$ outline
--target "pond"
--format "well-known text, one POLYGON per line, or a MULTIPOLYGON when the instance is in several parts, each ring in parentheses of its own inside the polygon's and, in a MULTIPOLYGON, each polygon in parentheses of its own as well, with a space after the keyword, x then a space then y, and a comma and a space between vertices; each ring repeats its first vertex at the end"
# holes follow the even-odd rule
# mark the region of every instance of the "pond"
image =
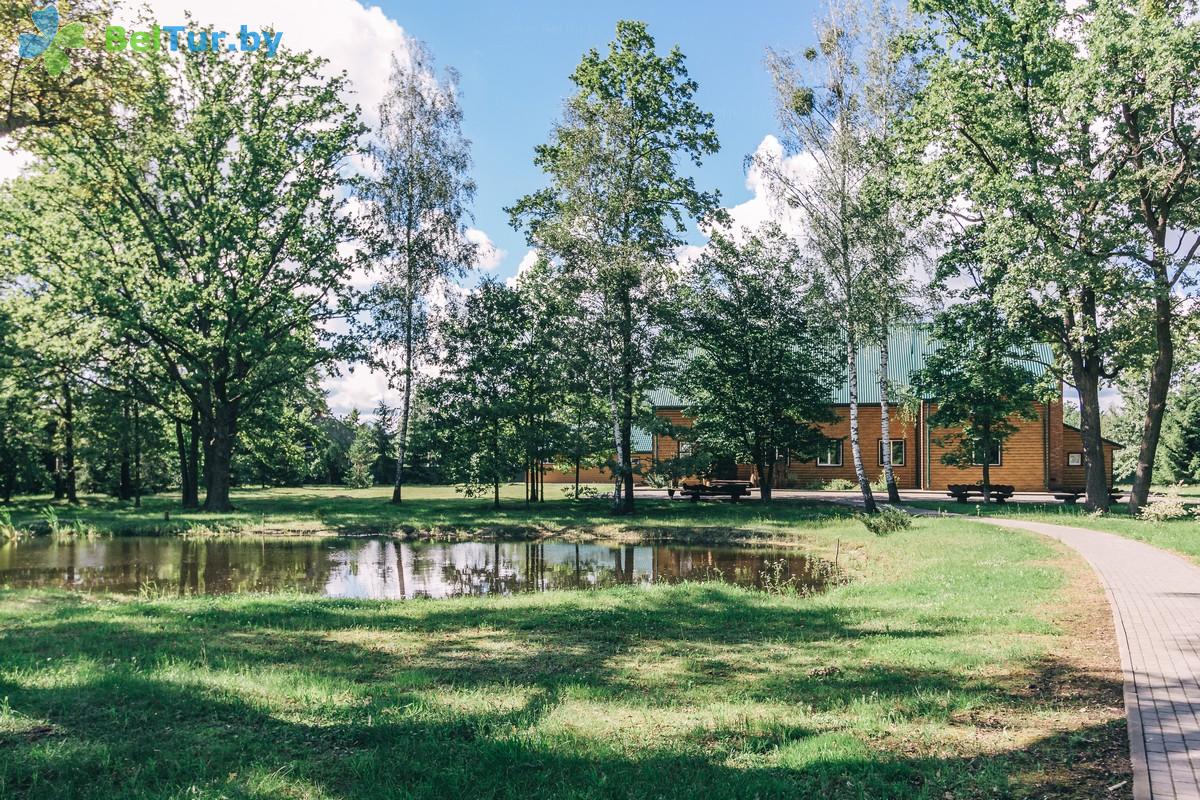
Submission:
POLYGON ((136 593, 145 586, 159 593, 220 595, 237 593, 292 591, 339 598, 398 599, 454 597, 711 579, 757 588, 788 582, 805 593, 820 590, 833 574, 832 563, 786 550, 744 547, 667 544, 576 543, 553 541, 402 542, 386 537, 343 539, 192 539, 176 537, 125 537, 79 540, 43 537, 0 545, 0 586, 15 588, 52 587, 98 592, 136 593))

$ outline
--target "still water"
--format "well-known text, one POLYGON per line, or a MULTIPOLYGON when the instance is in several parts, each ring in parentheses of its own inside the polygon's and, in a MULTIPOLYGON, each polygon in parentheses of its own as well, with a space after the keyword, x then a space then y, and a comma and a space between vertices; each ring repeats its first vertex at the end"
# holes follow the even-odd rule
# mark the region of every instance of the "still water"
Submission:
POLYGON ((218 595, 245 592, 294 591, 341 598, 404 599, 481 595, 709 579, 762 588, 764 582, 790 581, 801 590, 818 591, 831 574, 830 564, 789 551, 731 547, 550 542, 503 542, 409 543, 382 537, 333 540, 269 539, 189 539, 165 537, 123 537, 93 540, 56 540, 46 537, 0 545, 0 585, 16 588, 53 587, 100 592, 137 593, 143 586, 165 593, 218 595))

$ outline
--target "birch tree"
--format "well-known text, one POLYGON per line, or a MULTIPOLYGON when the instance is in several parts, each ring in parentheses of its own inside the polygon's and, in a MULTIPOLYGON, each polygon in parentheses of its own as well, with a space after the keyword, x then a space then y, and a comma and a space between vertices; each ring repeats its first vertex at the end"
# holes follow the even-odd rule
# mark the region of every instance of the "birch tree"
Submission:
POLYGON ((767 176, 778 197, 801 214, 811 252, 828 279, 832 303, 842 327, 849 398, 850 443, 856 475, 867 512, 877 510, 860 443, 858 354, 861 344, 880 340, 880 320, 877 314, 878 292, 887 290, 879 272, 887 249, 876 246, 881 238, 878 227, 894 221, 889 213, 880 213, 881 194, 868 191, 879 165, 878 152, 887 136, 895 99, 881 92, 892 64, 875 52, 882 40, 873 36, 872 24, 854 0, 834 0, 817 27, 818 44, 799 54, 771 52, 769 64, 776 86, 785 153, 801 157, 802 174, 796 174, 784 161, 759 157, 756 164, 767 176))
POLYGON ((379 108, 380 126, 369 154, 376 175, 364 183, 362 194, 370 211, 375 256, 381 272, 371 303, 375 364, 385 371, 392 386, 400 392, 399 427, 396 437, 396 465, 391 503, 401 503, 413 397, 422 363, 428 358, 430 296, 440 283, 463 274, 474 258, 475 248, 466 238, 465 224, 476 186, 469 176, 471 165, 469 143, 461 132, 462 112, 458 102, 457 75, 452 69, 440 80, 435 73, 432 56, 424 45, 416 42, 406 56, 393 56, 389 90, 379 108))

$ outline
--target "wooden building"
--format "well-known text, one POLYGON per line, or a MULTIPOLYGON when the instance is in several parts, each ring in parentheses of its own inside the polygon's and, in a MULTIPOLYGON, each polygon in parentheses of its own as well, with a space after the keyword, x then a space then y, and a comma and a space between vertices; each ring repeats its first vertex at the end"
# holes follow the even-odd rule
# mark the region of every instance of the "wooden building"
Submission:
MULTIPOLYGON (((1016 431, 992 457, 990 476, 994 484, 1011 484, 1018 491, 1042 491, 1085 486, 1080 430, 1064 423, 1062 400, 1037 406, 1035 420, 1015 419, 1016 431)), ((894 470, 899 488, 943 490, 950 484, 976 482, 982 479, 982 466, 953 467, 942 462, 946 449, 937 442, 951 432, 932 428, 927 421, 937 408, 936 397, 889 405, 894 470)), ((791 454, 781 453, 775 479, 777 488, 816 488, 836 479, 856 481, 849 439, 849 390, 845 384, 830 398, 837 421, 818 425, 825 437, 825 446, 817 458, 793 458, 791 454)), ((865 468, 873 481, 882 474, 881 410, 878 375, 879 347, 863 347, 858 356, 859 433, 865 468)), ((909 394, 910 375, 923 367, 925 356, 937 346, 920 326, 895 330, 889 340, 889 383, 896 398, 909 394)), ((634 437, 635 456, 643 470, 679 455, 680 442, 670 436, 637 431, 634 437)), ((666 390, 657 390, 649 397, 656 415, 677 426, 690 426, 685 400, 666 390)), ((1044 373, 1052 355, 1048 346, 1038 347, 1038 360, 1022 364, 1037 375, 1044 373)), ((722 476, 756 480, 754 468, 748 464, 725 465, 722 476)), ((605 482, 611 479, 605 469, 590 469, 580 476, 585 481, 605 482)), ((1111 486, 1114 442, 1104 440, 1104 461, 1111 486)), ((571 481, 574 473, 548 472, 546 481, 571 481)))

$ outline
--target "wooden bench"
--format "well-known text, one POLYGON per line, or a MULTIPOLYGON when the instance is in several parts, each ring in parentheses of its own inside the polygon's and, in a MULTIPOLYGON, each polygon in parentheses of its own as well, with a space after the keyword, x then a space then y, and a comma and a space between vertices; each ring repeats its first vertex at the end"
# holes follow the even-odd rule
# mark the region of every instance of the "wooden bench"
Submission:
MULTIPOLYGON (((969 502, 974 495, 983 500, 984 492, 981 484, 958 484, 949 485, 947 495, 953 498, 958 502, 969 502)), ((1012 485, 992 484, 990 487, 989 496, 994 502, 1002 504, 1012 497, 1015 490, 1012 485)))
POLYGON ((721 497, 728 496, 732 502, 736 502, 743 497, 750 495, 753 490, 748 481, 719 480, 706 483, 683 483, 680 488, 681 493, 694 502, 698 501, 702 497, 721 497))
MULTIPOLYGON (((1068 489, 1060 489, 1053 493, 1054 498, 1068 504, 1076 504, 1079 499, 1086 496, 1086 488, 1070 488, 1068 489)), ((1109 490, 1109 503, 1115 503, 1120 502, 1124 495, 1122 492, 1118 492, 1111 488, 1109 490)))

